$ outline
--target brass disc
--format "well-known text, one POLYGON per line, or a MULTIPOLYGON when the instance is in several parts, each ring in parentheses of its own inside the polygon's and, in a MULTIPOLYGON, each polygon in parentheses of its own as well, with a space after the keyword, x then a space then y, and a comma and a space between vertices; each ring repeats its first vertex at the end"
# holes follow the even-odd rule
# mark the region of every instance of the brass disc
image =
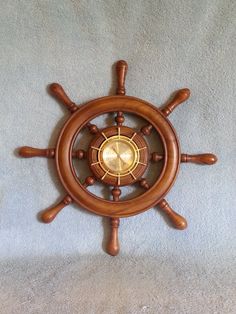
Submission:
POLYGON ((112 185, 126 185, 135 182, 143 173, 147 165, 147 158, 146 158, 148 149, 145 140, 131 128, 125 127, 113 127, 104 129, 101 132, 92 142, 90 148, 89 160, 90 168, 98 179, 105 183, 112 185))

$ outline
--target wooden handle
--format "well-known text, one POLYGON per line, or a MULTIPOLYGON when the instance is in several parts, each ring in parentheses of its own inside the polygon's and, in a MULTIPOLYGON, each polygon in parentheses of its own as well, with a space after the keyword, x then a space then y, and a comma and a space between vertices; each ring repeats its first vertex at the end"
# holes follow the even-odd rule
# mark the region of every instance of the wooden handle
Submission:
POLYGON ((214 154, 208 153, 206 153, 204 154, 191 155, 185 154, 181 154, 181 162, 190 162, 198 164, 212 165, 216 163, 217 162, 217 158, 214 154))
POLYGON ((141 133, 142 131, 143 135, 147 135, 146 136, 150 135, 153 128, 154 127, 150 124, 149 124, 145 126, 144 125, 141 129, 141 133))
POLYGON ((80 160, 82 159, 86 159, 87 157, 87 152, 81 149, 79 149, 77 150, 72 152, 72 157, 74 158, 78 158, 80 160))
POLYGON ((65 92, 63 88, 60 84, 56 83, 52 83, 49 87, 50 93, 59 101, 71 112, 75 112, 78 108, 74 102, 72 102, 65 92))
POLYGON ((187 100, 189 98, 190 94, 190 90, 186 88, 183 89, 179 90, 178 90, 175 95, 173 99, 161 110, 164 115, 167 116, 180 104, 187 100))
POLYGON ((156 152, 154 152, 150 154, 150 161, 155 162, 160 162, 158 161, 163 160, 164 156, 165 155, 162 155, 156 152))
POLYGON ((72 199, 68 194, 62 201, 55 206, 51 208, 47 209, 42 213, 41 218, 44 223, 49 223, 53 221, 57 215, 64 207, 68 205, 72 202, 72 199))
POLYGON ((118 218, 110 218, 111 228, 111 232, 109 241, 107 247, 107 253, 113 256, 119 255, 118 254, 120 249, 118 237, 118 231, 120 219, 118 218))
POLYGON ((55 149, 40 149, 27 146, 26 146, 19 148, 19 155, 26 158, 37 157, 42 157, 53 158, 55 155, 55 149))
POLYGON ((175 228, 182 230, 187 228, 187 221, 181 216, 174 211, 173 210, 165 199, 162 199, 158 204, 158 205, 168 217, 175 228))
POLYGON ((123 60, 119 60, 116 65, 117 79, 117 85, 118 83, 117 91, 117 95, 125 95, 126 92, 125 87, 125 80, 127 72, 128 66, 127 62, 123 60))

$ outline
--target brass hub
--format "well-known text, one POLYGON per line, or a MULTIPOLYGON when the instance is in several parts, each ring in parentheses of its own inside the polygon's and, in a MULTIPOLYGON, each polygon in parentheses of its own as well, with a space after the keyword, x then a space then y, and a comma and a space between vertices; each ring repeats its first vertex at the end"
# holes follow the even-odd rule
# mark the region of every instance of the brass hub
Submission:
POLYGON ((142 136, 141 136, 132 129, 127 127, 114 127, 103 129, 91 143, 89 154, 89 165, 96 178, 109 185, 126 185, 131 184, 139 179, 139 178, 144 172, 147 166, 148 149, 145 141, 142 136))
POLYGON ((138 165, 140 155, 138 149, 137 145, 129 138, 125 136, 112 136, 103 142, 101 146, 99 151, 98 158, 102 168, 106 171, 109 171, 111 175, 118 176, 125 175, 133 170, 138 165))

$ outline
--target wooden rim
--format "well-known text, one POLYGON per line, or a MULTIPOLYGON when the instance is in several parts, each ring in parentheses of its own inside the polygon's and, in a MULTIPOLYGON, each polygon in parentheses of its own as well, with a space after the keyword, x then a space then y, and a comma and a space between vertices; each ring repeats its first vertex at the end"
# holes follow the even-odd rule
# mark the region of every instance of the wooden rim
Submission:
POLYGON ((64 187, 75 202, 84 208, 99 215, 113 217, 125 217, 138 214, 157 204, 167 193, 173 184, 176 178, 178 172, 180 160, 180 152, 178 140, 175 132, 171 124, 157 108, 145 101, 131 96, 108 96, 93 100, 81 106, 71 117, 64 126, 59 136, 56 148, 56 165, 59 176, 64 187), (162 140, 165 152, 164 167, 161 177, 154 183, 152 187, 141 195, 133 199, 115 202, 100 198, 89 192, 79 181, 75 173, 72 162, 72 148, 77 135, 86 124, 93 119, 102 114, 120 110, 140 116, 149 122, 158 132, 162 140))

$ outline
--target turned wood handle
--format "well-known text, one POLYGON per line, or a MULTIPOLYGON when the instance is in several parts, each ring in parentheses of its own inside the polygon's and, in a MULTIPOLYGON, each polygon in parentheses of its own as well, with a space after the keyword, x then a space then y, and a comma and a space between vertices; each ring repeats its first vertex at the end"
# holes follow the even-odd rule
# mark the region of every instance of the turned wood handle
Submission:
POLYGON ((125 87, 125 80, 127 72, 128 66, 127 62, 123 60, 119 60, 116 65, 117 79, 117 85, 118 83, 117 91, 117 95, 125 95, 126 92, 125 87))
POLYGON ((189 98, 190 94, 190 90, 187 88, 183 88, 185 89, 178 90, 174 96, 174 98, 161 110, 165 116, 168 116, 177 106, 185 101, 189 98))
POLYGON ((55 155, 55 150, 53 149, 40 149, 27 146, 26 146, 19 148, 19 155, 26 158, 37 157, 42 157, 53 158, 55 155))
POLYGON ((71 101, 71 100, 65 92, 63 88, 60 84, 56 83, 53 83, 49 86, 49 90, 52 95, 66 107, 67 107, 68 110, 72 112, 72 113, 78 109, 78 108, 75 103, 71 101))
POLYGON ((45 210, 41 215, 41 220, 45 223, 49 223, 53 221, 57 215, 64 207, 68 205, 72 202, 72 199, 68 194, 62 201, 55 206, 45 210))
POLYGON ((190 162, 199 164, 212 165, 216 163, 217 162, 217 158, 214 154, 208 153, 206 153, 204 154, 191 155, 185 154, 181 154, 181 162, 190 162))
POLYGON ((182 230, 187 228, 187 222, 185 219, 185 218, 178 214, 173 210, 165 199, 164 199, 160 201, 162 202, 157 203, 159 204, 158 205, 168 217, 175 228, 182 230))
POLYGON ((110 238, 107 247, 107 251, 110 255, 114 256, 118 255, 120 248, 119 243, 118 236, 119 220, 120 222, 119 218, 110 218, 111 230, 110 238))

